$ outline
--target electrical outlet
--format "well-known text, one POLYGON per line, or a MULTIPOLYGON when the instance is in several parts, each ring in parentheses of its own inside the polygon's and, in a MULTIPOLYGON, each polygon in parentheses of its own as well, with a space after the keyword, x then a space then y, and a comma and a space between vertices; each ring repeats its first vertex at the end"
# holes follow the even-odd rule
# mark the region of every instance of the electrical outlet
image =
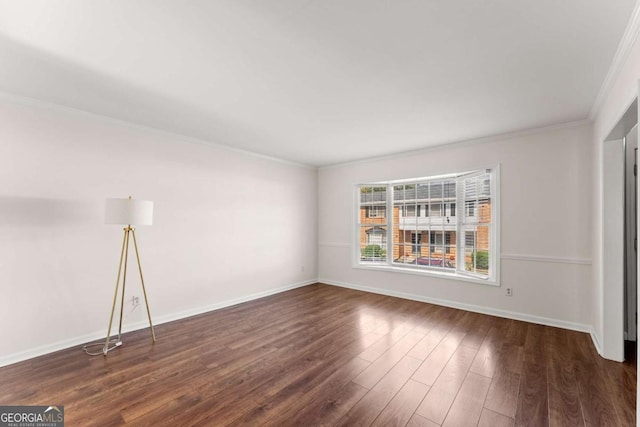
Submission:
POLYGON ((506 288, 506 296, 510 296, 509 297, 513 296, 513 292, 512 288, 506 288))
POLYGON ((131 304, 134 308, 139 305, 139 297, 135 296, 134 295, 131 299, 131 304))

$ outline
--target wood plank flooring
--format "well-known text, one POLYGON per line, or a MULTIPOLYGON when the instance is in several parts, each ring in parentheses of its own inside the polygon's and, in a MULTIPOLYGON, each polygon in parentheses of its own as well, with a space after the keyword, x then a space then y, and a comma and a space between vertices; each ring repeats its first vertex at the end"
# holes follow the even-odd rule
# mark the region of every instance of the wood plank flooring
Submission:
POLYGON ((160 426, 221 425, 326 426, 635 426, 636 365, 606 361, 598 356, 587 334, 472 313, 438 306, 319 284, 315 284, 258 300, 156 327, 157 343, 151 344, 148 329, 124 335, 124 346, 105 356, 88 357, 80 348, 67 349, 0 369, 0 405, 64 404, 67 426, 156 425, 160 426))

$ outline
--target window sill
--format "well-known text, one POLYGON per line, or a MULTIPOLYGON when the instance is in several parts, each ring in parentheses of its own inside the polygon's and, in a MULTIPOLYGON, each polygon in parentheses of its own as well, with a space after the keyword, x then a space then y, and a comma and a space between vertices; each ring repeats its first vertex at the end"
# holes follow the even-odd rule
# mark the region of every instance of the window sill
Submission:
POLYGON ((433 277, 443 279, 469 282, 479 284, 493 286, 501 286, 497 280, 489 278, 485 279, 462 275, 455 272, 438 271, 419 268, 413 268, 406 266, 395 266, 384 263, 376 264, 374 263, 365 265, 356 262, 352 267, 356 269, 382 271, 394 273, 411 274, 415 275, 433 277))

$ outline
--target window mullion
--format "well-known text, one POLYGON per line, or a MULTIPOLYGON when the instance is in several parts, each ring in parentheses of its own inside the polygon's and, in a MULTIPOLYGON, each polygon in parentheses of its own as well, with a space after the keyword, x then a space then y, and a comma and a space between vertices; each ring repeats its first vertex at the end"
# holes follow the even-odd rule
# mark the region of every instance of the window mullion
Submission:
POLYGON ((464 180, 457 177, 456 182, 456 272, 464 272, 464 267, 465 257, 463 221, 465 212, 464 197, 464 180))
POLYGON ((393 193, 393 185, 387 183, 387 187, 386 214, 386 221, 387 239, 386 250, 387 252, 386 263, 391 266, 391 261, 393 257, 393 230, 395 226, 394 220, 393 203, 394 196, 393 193))
POLYGON ((478 255, 478 231, 480 227, 481 222, 480 213, 480 178, 476 176, 475 181, 475 207, 476 221, 474 243, 474 258, 473 256, 474 264, 474 273, 477 273, 478 255))

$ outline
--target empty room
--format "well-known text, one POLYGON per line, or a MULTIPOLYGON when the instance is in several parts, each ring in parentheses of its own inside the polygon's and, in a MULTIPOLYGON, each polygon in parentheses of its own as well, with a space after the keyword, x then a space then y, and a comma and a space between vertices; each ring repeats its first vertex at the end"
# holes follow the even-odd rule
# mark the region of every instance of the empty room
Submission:
POLYGON ((0 0, 0 426, 491 426, 637 426, 637 348, 638 100, 640 73, 640 1, 553 1, 211 0, 0 0))

